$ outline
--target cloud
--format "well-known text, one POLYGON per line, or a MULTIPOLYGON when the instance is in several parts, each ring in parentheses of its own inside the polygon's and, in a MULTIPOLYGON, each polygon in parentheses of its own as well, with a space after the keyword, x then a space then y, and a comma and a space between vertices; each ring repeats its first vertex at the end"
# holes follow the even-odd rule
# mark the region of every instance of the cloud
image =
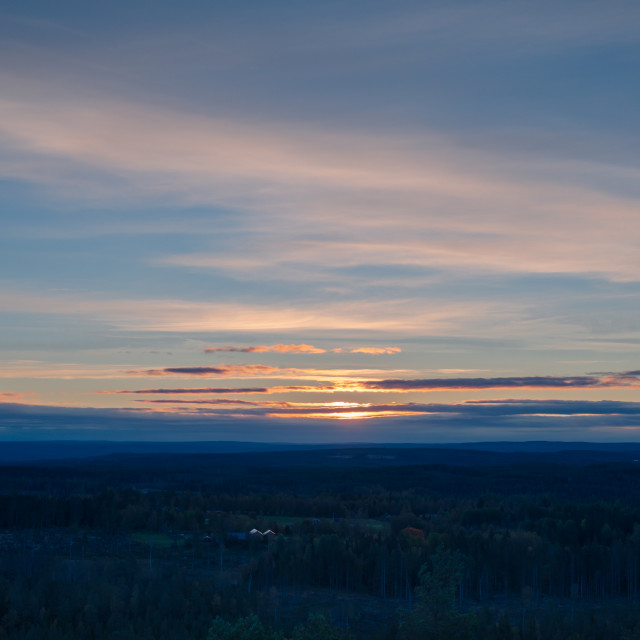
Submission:
POLYGON ((368 354, 372 355, 376 355, 400 353, 403 349, 396 347, 359 347, 357 348, 336 348, 332 349, 333 352, 338 353, 368 354))
POLYGON ((628 370, 630 371, 616 372, 595 372, 589 375, 591 375, 621 379, 626 379, 633 380, 638 377, 640 377, 640 370, 628 370))
POLYGON ((269 404, 272 406, 285 406, 288 404, 283 402, 282 403, 274 402, 270 403, 232 399, 211 399, 207 400, 199 399, 196 400, 192 399, 187 400, 179 399, 146 399, 144 400, 136 400, 136 402, 144 403, 177 405, 181 404, 198 405, 225 406, 229 405, 240 406, 265 406, 269 404))
POLYGON ((248 388, 224 388, 206 387, 204 388, 161 388, 151 389, 129 390, 103 391, 98 391, 99 394, 241 394, 268 393, 269 389, 264 387, 248 388))
MULTIPOLYGON (((158 194, 179 193, 193 203, 255 205, 260 197, 269 206, 287 194, 299 198, 301 187, 315 189, 404 189, 454 194, 457 187, 460 194, 472 189, 487 188, 487 184, 470 175, 454 175, 434 161, 427 175, 412 165, 409 138, 404 141, 409 153, 404 155, 393 150, 399 141, 340 131, 295 130, 283 123, 251 122, 181 113, 153 105, 136 103, 106 97, 96 102, 75 96, 73 100, 63 95, 51 95, 46 109, 34 97, 23 81, 4 73, 3 81, 15 88, 13 98, 0 101, 0 132, 18 153, 34 155, 42 159, 57 158, 76 170, 81 163, 97 171, 115 173, 130 180, 135 176, 143 190, 158 194), (374 151, 376 147, 387 156, 381 163, 374 151)), ((23 161, 21 165, 4 165, 4 171, 29 171, 29 164, 23 161)), ((37 180, 35 173, 23 176, 37 180)), ((39 179, 47 180, 48 171, 39 179)), ((49 176, 55 183, 59 177, 49 176)))
POLYGON ((95 393, 106 395, 123 394, 146 395, 175 395, 194 394, 198 395, 215 394, 265 394, 295 392, 329 392, 351 390, 340 385, 328 384, 318 384, 314 385, 297 385, 266 387, 232 388, 209 387, 187 388, 157 388, 133 390, 106 390, 98 391, 95 393))
POLYGON ((276 374, 282 374, 296 370, 280 369, 282 368, 258 364, 242 365, 228 365, 224 364, 216 367, 206 366, 180 367, 168 367, 160 369, 134 370, 130 370, 126 372, 128 375, 139 376, 173 376, 177 375, 190 376, 200 376, 204 377, 213 376, 237 376, 241 377, 262 376, 276 374))
MULTIPOLYGON (((283 369, 261 365, 222 365, 218 367, 174 367, 126 372, 138 376, 193 376, 197 377, 218 376, 250 377, 255 376, 276 377, 297 375, 301 377, 315 376, 333 378, 330 382, 322 382, 309 385, 293 385, 262 387, 207 387, 151 388, 132 390, 99 391, 100 394, 170 395, 199 394, 248 394, 255 393, 266 394, 298 392, 303 393, 335 393, 339 392, 362 393, 397 393, 443 391, 470 391, 496 389, 542 389, 565 390, 596 389, 640 389, 640 372, 634 371, 607 374, 602 376, 530 376, 467 378, 385 379, 379 380, 359 379, 370 371, 332 371, 283 369)), ((525 401, 497 401, 508 403, 520 403, 525 401)))
POLYGON ((213 415, 237 415, 239 406, 244 416, 275 416, 281 418, 290 417, 316 419, 321 417, 330 418, 387 418, 405 414, 422 415, 429 419, 498 419, 524 417, 577 416, 640 416, 640 402, 602 401, 588 401, 497 399, 493 400, 467 401, 452 404, 407 402, 403 403, 318 402, 312 403, 284 401, 242 401, 230 399, 198 399, 162 400, 139 400, 135 402, 180 406, 169 411, 192 411, 189 406, 195 407, 194 412, 208 411, 213 415), (209 411, 201 407, 210 407, 209 411))
POLYGON ((209 347, 205 348, 205 353, 228 352, 255 353, 271 352, 284 353, 298 353, 315 354, 326 353, 325 349, 319 348, 312 345, 304 344, 277 344, 273 345, 263 345, 244 347, 238 347, 226 345, 221 347, 209 347))
MULTIPOLYGON (((611 401, 607 400, 596 401, 580 400, 564 400, 496 399, 494 400, 469 400, 454 406, 461 413, 495 415, 640 415, 640 402, 611 401)), ((440 406, 439 411, 445 412, 448 405, 440 406)))
POLYGON ((598 3, 554 2, 538 2, 535 11, 528 11, 523 15, 522 7, 499 1, 483 2, 481 6, 471 3, 425 3, 407 7, 399 6, 397 11, 380 13, 374 11, 352 23, 332 25, 331 37, 343 45, 364 47, 398 45, 410 45, 418 39, 441 56, 436 61, 441 64, 442 56, 463 51, 492 58, 506 52, 514 56, 533 55, 540 52, 548 56, 551 50, 580 49, 589 44, 611 44, 623 41, 635 42, 637 37, 627 13, 633 10, 633 5, 625 0, 615 3, 616 11, 608 10, 598 3))
POLYGON ((433 442, 475 442, 483 440, 535 440, 543 439, 597 441, 627 441, 640 431, 640 403, 614 403, 584 402, 563 404, 557 401, 514 401, 496 400, 494 407, 489 403, 469 403, 450 405, 390 404, 334 407, 314 412, 319 417, 307 418, 294 407, 278 409, 271 407, 209 407, 205 405, 184 411, 95 409, 0 403, 0 434, 1 438, 60 440, 68 439, 166 440, 231 440, 321 443, 376 442, 424 443, 433 442), (378 409, 380 414, 375 420, 358 419, 371 416, 371 409, 378 409), (383 415, 388 408, 394 416, 383 415))
MULTIPOLYGON (((187 376, 210 377, 215 376, 243 378, 248 377, 263 377, 274 378, 291 377, 326 381, 327 379, 331 380, 336 387, 340 386, 348 390, 363 390, 359 379, 387 374, 390 370, 377 368, 343 369, 287 368, 258 364, 221 364, 217 366, 198 366, 170 367, 147 369, 129 369, 121 372, 127 375, 132 376, 187 376)), ((395 372, 407 373, 404 369, 400 370, 396 369, 395 372)))
POLYGON ((403 350, 398 347, 356 347, 352 348, 340 347, 326 349, 307 344, 277 344, 275 345, 264 345, 241 347, 227 345, 219 347, 209 347, 205 348, 205 353, 229 352, 252 353, 262 353, 266 352, 289 353, 322 354, 328 351, 335 353, 341 353, 364 354, 377 355, 399 353, 403 350))
POLYGON ((360 383, 363 388, 374 390, 395 391, 471 390, 488 389, 515 388, 527 389, 538 388, 568 389, 603 388, 640 388, 640 377, 625 373, 606 377, 586 376, 574 376, 570 377, 550 376, 506 377, 484 378, 439 378, 406 380, 400 379, 394 379, 374 381, 364 381, 360 383))
POLYGON ((607 401, 562 401, 546 400, 504 401, 496 400, 477 404, 464 402, 454 405, 429 403, 387 403, 383 404, 359 403, 332 403, 309 405, 290 403, 277 412, 279 417, 287 415, 313 417, 323 415, 347 416, 351 414, 357 414, 363 417, 386 417, 408 413, 415 415, 434 416, 457 416, 461 418, 489 418, 527 416, 640 416, 640 403, 607 401))
POLYGON ((271 302, 250 304, 236 302, 216 303, 178 299, 110 298, 98 296, 95 292, 90 294, 60 293, 32 293, 22 290, 0 288, 0 307, 6 312, 59 315, 65 317, 79 317, 88 322, 121 328, 126 330, 184 332, 214 331, 274 333, 312 331, 362 331, 420 333, 458 333, 472 316, 478 324, 484 316, 493 316, 498 313, 513 315, 517 305, 501 303, 444 301, 436 308, 424 306, 420 308, 410 298, 343 300, 290 300, 284 304, 271 302), (408 305, 414 310, 410 315, 405 312, 408 305))
POLYGON ((205 204, 238 210, 247 230, 268 229, 248 258, 238 258, 238 247, 195 255, 169 255, 159 259, 170 265, 213 267, 236 271, 279 268, 292 275, 302 263, 307 273, 345 265, 380 264, 463 269, 474 268, 483 272, 596 273, 622 280, 637 279, 633 225, 637 208, 634 187, 639 176, 634 168, 580 160, 556 162, 551 178, 549 158, 515 151, 481 149, 430 131, 392 133, 306 123, 305 127, 293 127, 287 122, 215 117, 178 111, 121 97, 85 98, 70 86, 55 92, 6 73, 0 78, 12 99, 0 100, 0 134, 5 138, 6 156, 0 165, 3 175, 56 185, 73 199, 85 191, 93 197, 98 189, 135 193, 144 200, 172 197, 183 204, 205 204), (614 190, 593 180, 594 174, 629 187, 614 190), (95 185, 78 185, 73 182, 93 171, 95 185), (270 222, 258 225, 254 214, 260 211, 270 222), (298 223, 302 214, 306 222, 303 234, 298 223))
POLYGON ((33 403, 33 397, 37 395, 35 392, 0 392, 0 402, 25 403, 33 403))
POLYGON ((122 366, 97 364, 54 362, 39 360, 16 360, 14 361, 5 361, 0 369, 0 378, 60 379, 68 380, 75 379, 101 379, 122 378, 122 366))

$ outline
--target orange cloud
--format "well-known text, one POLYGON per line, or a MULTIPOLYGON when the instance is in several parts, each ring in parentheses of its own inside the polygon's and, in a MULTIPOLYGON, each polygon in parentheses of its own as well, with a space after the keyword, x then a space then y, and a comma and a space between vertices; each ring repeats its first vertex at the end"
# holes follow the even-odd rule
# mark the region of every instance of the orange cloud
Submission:
MULTIPOLYGON (((368 403, 348 402, 343 401, 310 403, 281 401, 247 401, 224 398, 225 399, 170 399, 136 400, 136 402, 152 405, 164 405, 164 411, 171 413, 208 413, 219 416, 256 416, 282 418, 304 418, 353 419, 414 415, 432 412, 425 406, 413 403, 401 404, 394 403, 378 405, 368 403)), ((158 411, 159 409, 148 407, 148 411, 158 411)))
POLYGON ((376 405, 368 403, 346 402, 330 402, 328 403, 292 403, 276 413, 269 411, 266 415, 270 417, 287 418, 317 418, 347 420, 414 415, 429 413, 425 406, 412 403, 402 404, 393 403, 381 405, 376 405))
POLYGON ((377 355, 400 353, 403 349, 396 347, 385 347, 381 348, 377 347, 361 347, 349 349, 339 348, 332 349, 333 352, 338 353, 351 353, 356 354, 360 353, 364 354, 377 355))
MULTIPOLYGON (((420 415, 422 412, 392 411, 367 411, 346 409, 344 410, 335 410, 324 413, 320 412, 312 412, 298 413, 295 417, 301 419, 329 419, 348 420, 365 419, 385 417, 395 417, 411 415, 420 415)), ((290 418, 291 414, 287 413, 271 412, 265 416, 275 418, 290 418)))
MULTIPOLYGON (((205 353, 229 352, 252 353, 277 352, 278 353, 296 353, 317 354, 328 353, 326 349, 303 343, 304 344, 286 344, 264 345, 241 347, 226 345, 218 347, 209 347, 205 348, 205 353)), ((387 354, 399 353, 403 350, 398 347, 367 347, 347 348, 338 347, 328 350, 334 353, 345 353, 378 355, 387 354)))
POLYGON ((278 407, 285 408, 291 406, 290 403, 283 401, 251 401, 231 399, 190 399, 186 400, 182 399, 154 399, 152 400, 137 400, 135 402, 156 404, 185 405, 229 406, 227 405, 240 406, 271 407, 278 407))
POLYGON ((28 396, 34 397, 37 394, 34 392, 0 392, 0 401, 5 402, 15 403, 22 404, 29 404, 28 396))

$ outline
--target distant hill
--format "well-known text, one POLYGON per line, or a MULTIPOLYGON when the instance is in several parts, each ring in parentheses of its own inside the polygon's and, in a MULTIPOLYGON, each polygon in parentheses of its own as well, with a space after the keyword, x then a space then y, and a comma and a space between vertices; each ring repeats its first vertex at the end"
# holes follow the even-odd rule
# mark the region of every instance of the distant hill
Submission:
POLYGON ((178 454, 201 453, 235 453, 257 451, 275 451, 304 449, 314 445, 297 445, 291 444, 224 441, 216 442, 157 442, 113 441, 12 441, 10 442, 0 442, 0 463, 88 458, 120 453, 127 454, 178 454))
POLYGON ((57 463, 86 460, 96 463, 101 459, 108 463, 139 464, 145 466, 230 464, 254 467, 282 466, 375 467, 427 465, 499 466, 517 464, 555 463, 559 464, 586 465, 616 462, 635 462, 640 459, 640 443, 538 442, 491 442, 440 444, 397 444, 309 445, 223 441, 219 442, 176 442, 41 441, 37 442, 0 442, 0 464, 57 463))

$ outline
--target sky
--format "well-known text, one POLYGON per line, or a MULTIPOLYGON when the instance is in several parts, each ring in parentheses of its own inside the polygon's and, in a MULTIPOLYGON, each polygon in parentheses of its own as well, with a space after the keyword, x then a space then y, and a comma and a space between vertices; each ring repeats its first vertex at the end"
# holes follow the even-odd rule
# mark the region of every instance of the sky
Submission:
POLYGON ((104 2, 34 0, 0 5, 0 440, 241 440, 263 442, 469 442, 489 440, 639 441, 640 437, 640 55, 640 3, 632 1, 336 1, 115 0, 104 2))

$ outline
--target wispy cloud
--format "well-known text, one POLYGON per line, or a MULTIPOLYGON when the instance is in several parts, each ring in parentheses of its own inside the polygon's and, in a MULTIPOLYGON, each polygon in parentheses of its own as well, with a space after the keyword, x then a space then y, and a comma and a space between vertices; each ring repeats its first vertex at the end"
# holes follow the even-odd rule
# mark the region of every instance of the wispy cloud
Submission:
POLYGON ((0 369, 0 378, 59 379, 68 380, 79 379, 107 379, 122 378, 123 365, 110 365, 41 361, 18 360, 20 361, 5 361, 0 369))
POLYGON ((0 402, 19 403, 26 403, 35 404, 35 397, 38 395, 34 392, 0 392, 0 402))
POLYGON ((244 377, 261 376, 259 377, 291 374, 296 372, 296 370, 291 370, 259 364, 239 365, 226 365, 224 364, 217 367, 205 366, 183 367, 168 367, 159 369, 131 370, 125 372, 129 375, 136 376, 195 376, 200 377, 229 376, 244 377))
POLYGON ((87 166, 97 175, 92 196, 117 176, 113 190, 122 192, 122 181, 146 198, 173 196, 182 202, 234 207, 245 214, 247 229, 266 229, 266 236, 249 258, 239 257, 237 251, 165 256, 166 265, 217 266, 226 270, 284 267, 300 262, 312 269, 351 264, 412 264, 425 267, 474 268, 487 272, 598 273, 620 280, 636 280, 634 244, 629 239, 638 205, 633 188, 639 173, 631 167, 591 166, 583 160, 562 163, 553 177, 549 177, 549 159, 532 156, 514 163, 509 152, 491 153, 428 131, 405 133, 356 132, 310 125, 303 129, 276 122, 225 119, 179 112, 122 98, 107 98, 93 101, 63 94, 38 100, 13 77, 3 77, 4 85, 15 88, 13 99, 0 101, 0 132, 13 148, 13 157, 0 163, 0 170, 6 175, 63 186, 75 176, 87 177, 87 166), (611 181, 630 185, 617 193, 594 182, 593 174, 610 174, 611 181), (302 211, 308 223, 302 233, 297 221, 302 211), (272 224, 261 223, 254 215, 259 210, 272 224), (66 166, 69 176, 59 176, 66 166))
POLYGON ((229 352, 252 353, 277 352, 278 353, 296 353, 315 354, 326 353, 326 349, 319 348, 308 344, 276 344, 274 345, 263 345, 243 347, 231 346, 227 345, 219 347, 209 347, 205 348, 205 353, 229 352))
POLYGON ((222 365, 218 367, 175 367, 126 372, 135 376, 214 377, 264 377, 268 378, 299 377, 306 379, 318 378, 325 381, 307 385, 280 385, 264 387, 191 387, 106 390, 97 393, 108 395, 177 395, 242 394, 315 393, 408 393, 462 391, 478 391, 494 389, 546 389, 550 390, 613 389, 640 389, 640 371, 633 371, 581 376, 526 376, 467 378, 382 379, 378 380, 366 379, 371 370, 338 370, 334 371, 283 369, 261 365, 222 365))
POLYGON ((263 387, 235 388, 230 387, 224 388, 220 387, 172 388, 155 388, 132 390, 108 390, 98 391, 97 394, 110 395, 117 394, 132 395, 178 395, 191 394, 198 395, 221 394, 265 394, 295 392, 328 393, 349 390, 341 384, 317 384, 315 385, 298 385, 263 387))
POLYGON ((18 393, 10 392, 0 392, 0 399, 7 401, 18 399, 22 398, 22 394, 18 393))
POLYGON ((128 375, 145 377, 166 376, 224 377, 247 378, 257 377, 264 378, 280 378, 287 377, 307 379, 332 379, 339 380, 341 385, 350 385, 355 387, 361 384, 359 380, 375 375, 379 375, 390 372, 388 369, 337 369, 289 368, 259 364, 221 364, 217 366, 197 366, 169 367, 137 370, 132 368, 122 372, 128 375))
POLYGON ((445 301, 437 308, 424 304, 417 306, 410 298, 318 301, 294 299, 285 303, 212 303, 205 301, 177 299, 144 299, 99 297, 96 293, 83 295, 65 292, 57 293, 33 293, 0 288, 0 305, 5 312, 21 312, 83 318, 87 322, 112 325, 125 330, 183 332, 215 331, 220 332, 257 332, 272 333, 314 331, 357 331, 421 333, 430 332, 438 334, 461 332, 471 316, 477 324, 484 316, 493 317, 500 307, 509 318, 517 309, 516 305, 501 303, 445 301), (412 314, 405 313, 407 306, 412 308, 412 314))
POLYGON ((365 18, 332 26, 331 34, 342 46, 363 47, 398 45, 412 48, 417 38, 430 48, 448 53, 452 50, 472 51, 477 55, 480 46, 483 55, 491 58, 502 57, 507 51, 514 56, 533 55, 560 49, 577 49, 596 44, 635 41, 637 36, 630 23, 629 16, 634 14, 634 5, 626 0, 616 0, 614 10, 608 10, 598 3, 583 3, 572 1, 560 3, 554 2, 538 2, 535 11, 523 11, 521 7, 500 1, 486 1, 480 6, 468 2, 401 7, 394 14, 381 16, 374 12, 365 18))
POLYGON ((344 353, 378 355, 399 353, 403 350, 398 347, 337 347, 326 349, 307 344, 278 344, 274 345, 263 345, 243 347, 225 345, 218 347, 209 347, 205 348, 205 353, 229 352, 252 353, 263 353, 267 352, 286 353, 323 354, 328 352, 337 353, 344 353))
POLYGON ((338 353, 366 354, 373 355, 385 355, 397 353, 401 353, 402 349, 398 347, 357 347, 353 348, 336 348, 332 349, 333 352, 338 353))
POLYGON ((101 391, 96 392, 99 394, 188 394, 241 394, 268 393, 269 389, 265 387, 243 388, 226 388, 206 387, 204 388, 163 388, 131 390, 101 391))
POLYGON ((177 405, 184 404, 195 405, 226 406, 230 405, 237 406, 288 406, 288 403, 275 401, 269 402, 262 401, 262 402, 233 399, 191 399, 187 400, 179 399, 147 399, 145 400, 136 400, 136 402, 155 404, 162 404, 177 405))
POLYGON ((137 400, 142 403, 164 405, 164 411, 200 415, 208 414, 219 418, 239 416, 259 418, 301 419, 315 421, 319 419, 342 420, 378 420, 404 416, 424 416, 425 420, 465 424, 472 420, 479 420, 479 426, 485 425, 487 420, 505 421, 538 419, 540 426, 552 422, 554 418, 581 418, 589 421, 598 420, 604 417, 622 424, 626 420, 630 426, 640 423, 640 402, 600 401, 532 400, 501 399, 477 401, 466 401, 452 404, 434 403, 395 403, 322 402, 314 403, 279 401, 237 401, 230 399, 164 400, 137 400))

